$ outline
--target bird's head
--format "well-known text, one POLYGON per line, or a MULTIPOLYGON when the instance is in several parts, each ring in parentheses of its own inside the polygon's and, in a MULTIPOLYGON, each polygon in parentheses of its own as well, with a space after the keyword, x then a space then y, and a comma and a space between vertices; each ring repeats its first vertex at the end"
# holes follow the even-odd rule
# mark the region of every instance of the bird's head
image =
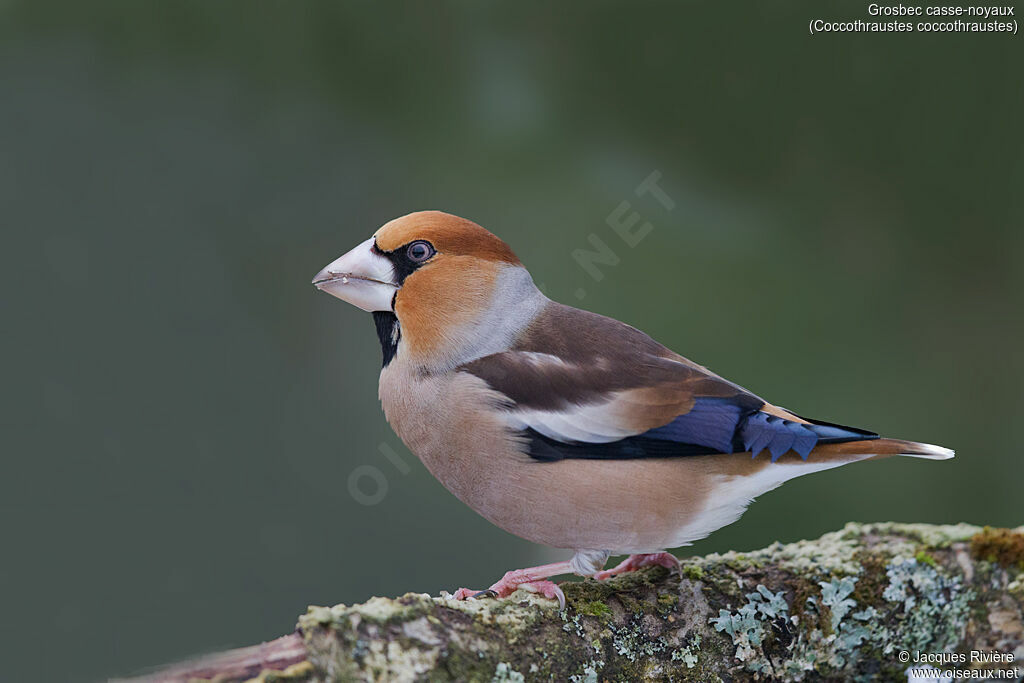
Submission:
MULTIPOLYGON (((325 267, 312 282, 319 289, 374 314, 383 345, 387 334, 392 334, 396 348, 400 337, 404 349, 421 365, 448 366, 503 349, 536 312, 543 298, 515 254, 501 239, 471 221, 439 211, 421 211, 387 222, 371 237, 325 267), (393 330, 388 327, 390 321, 398 321, 393 330)), ((390 360, 385 347, 385 364, 390 360)))

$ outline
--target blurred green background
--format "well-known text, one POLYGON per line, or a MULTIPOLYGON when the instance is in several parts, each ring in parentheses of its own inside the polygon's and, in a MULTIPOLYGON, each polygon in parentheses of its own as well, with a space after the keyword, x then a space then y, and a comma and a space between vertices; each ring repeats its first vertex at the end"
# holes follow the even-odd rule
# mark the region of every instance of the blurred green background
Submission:
POLYGON ((437 484, 386 426, 375 395, 380 356, 370 317, 310 287, 311 275, 391 218, 418 209, 441 208, 476 220, 509 241, 551 297, 625 320, 689 357, 799 413, 955 447, 952 463, 892 460, 805 477, 763 497, 740 522, 683 552, 746 549, 818 535, 853 519, 1020 524, 1024 281, 1024 96, 1020 39, 1007 35, 807 35, 809 18, 867 17, 858 3, 791 2, 741 7, 686 3, 589 3, 572 6, 444 4, 189 2, 46 3, 0 2, 0 204, 3 208, 3 464, 0 479, 0 637, 7 680, 99 680, 204 651, 248 644, 289 632, 305 605, 360 601, 371 595, 488 585, 506 570, 557 556, 492 528, 437 484), (569 256, 594 234, 622 259, 597 283, 569 256), (605 221, 624 200, 655 228, 635 249, 626 247, 605 221), (380 469, 388 487, 379 505, 359 505, 349 492, 349 475, 362 464, 380 469), (653 170, 676 205, 672 212, 633 191, 653 170), (379 449, 383 442, 410 467, 405 475, 379 449))

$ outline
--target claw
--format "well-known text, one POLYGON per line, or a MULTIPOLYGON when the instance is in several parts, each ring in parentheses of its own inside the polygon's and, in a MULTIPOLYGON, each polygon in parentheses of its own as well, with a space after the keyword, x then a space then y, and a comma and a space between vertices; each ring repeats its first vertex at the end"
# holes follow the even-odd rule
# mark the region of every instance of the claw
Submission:
POLYGON ((455 593, 450 595, 451 598, 457 600, 465 600, 473 597, 479 593, 478 591, 474 591, 466 588, 459 588, 455 593))
POLYGON ((574 571, 570 562, 565 561, 526 569, 515 570, 508 572, 497 582, 488 589, 481 591, 477 591, 461 588, 450 597, 457 600, 492 598, 505 598, 511 595, 519 588, 545 596, 552 599, 557 599, 561 609, 565 610, 566 602, 564 594, 558 586, 552 582, 544 579, 547 577, 570 573, 574 571))
POLYGON ((565 610, 566 606, 566 599, 564 593, 559 586, 549 581, 540 581, 520 584, 517 588, 521 588, 530 592, 540 594, 548 598, 557 599, 561 610, 565 610))

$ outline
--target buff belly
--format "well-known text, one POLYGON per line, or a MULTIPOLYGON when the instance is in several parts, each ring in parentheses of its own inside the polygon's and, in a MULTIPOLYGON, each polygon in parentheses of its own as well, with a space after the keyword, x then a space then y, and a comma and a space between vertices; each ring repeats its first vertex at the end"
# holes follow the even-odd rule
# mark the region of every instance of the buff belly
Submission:
POLYGON ((767 458, 751 459, 749 454, 698 456, 664 459, 535 461, 524 453, 520 442, 504 423, 498 404, 499 397, 480 379, 462 372, 423 376, 396 360, 381 372, 380 396, 387 419, 401 439, 437 479, 461 500, 498 527, 530 541, 558 548, 608 550, 615 552, 649 552, 686 544, 736 520, 753 498, 795 476, 840 465, 844 462, 804 463, 794 456, 769 465, 767 458))

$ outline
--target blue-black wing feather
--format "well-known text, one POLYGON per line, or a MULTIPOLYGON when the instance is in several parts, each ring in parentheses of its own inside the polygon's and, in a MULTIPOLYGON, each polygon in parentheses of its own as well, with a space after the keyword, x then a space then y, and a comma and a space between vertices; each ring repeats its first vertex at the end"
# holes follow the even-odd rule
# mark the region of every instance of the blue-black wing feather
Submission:
POLYGON ((810 424, 804 424, 754 410, 742 404, 716 398, 697 400, 691 411, 662 426, 638 435, 606 443, 564 442, 549 438, 531 429, 525 430, 528 454, 538 461, 555 461, 569 458, 580 459, 629 459, 679 457, 720 454, 750 451, 755 458, 764 450, 769 450, 772 463, 791 449, 806 460, 817 445, 877 439, 879 435, 869 431, 806 418, 810 424))

